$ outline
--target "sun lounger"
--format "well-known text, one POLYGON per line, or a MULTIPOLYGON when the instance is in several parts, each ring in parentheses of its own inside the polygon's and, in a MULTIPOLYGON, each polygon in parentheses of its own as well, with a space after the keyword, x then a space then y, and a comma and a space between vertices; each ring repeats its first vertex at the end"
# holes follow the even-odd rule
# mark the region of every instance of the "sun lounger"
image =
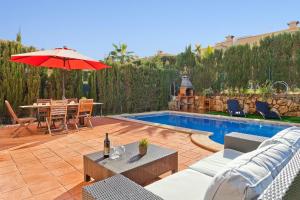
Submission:
POLYGON ((227 108, 228 112, 231 116, 235 116, 244 117, 246 116, 245 113, 240 106, 238 100, 234 99, 231 99, 227 101, 227 108))
POLYGON ((257 101, 256 104, 256 111, 265 119, 281 119, 281 118, 278 112, 274 111, 271 110, 268 103, 267 102, 257 101))

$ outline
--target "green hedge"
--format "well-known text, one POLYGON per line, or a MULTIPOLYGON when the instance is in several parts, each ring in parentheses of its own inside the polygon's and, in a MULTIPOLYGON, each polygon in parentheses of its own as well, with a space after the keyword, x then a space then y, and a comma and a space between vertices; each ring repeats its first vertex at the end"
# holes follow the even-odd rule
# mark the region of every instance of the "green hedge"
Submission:
MULTIPOLYGON (((149 67, 148 65, 120 64, 111 64, 112 68, 98 71, 93 71, 89 72, 89 77, 88 84, 90 88, 88 94, 84 94, 82 80, 83 71, 68 71, 65 73, 66 81, 66 98, 76 97, 79 98, 83 97, 92 98, 96 101, 104 103, 103 108, 103 114, 111 114, 127 112, 138 112, 145 111, 166 109, 168 104, 170 92, 170 86, 176 75, 175 70, 158 67, 149 67)), ((46 86, 43 93, 42 98, 51 98, 58 99, 62 97, 61 76, 61 70, 53 70, 51 76, 46 81, 46 86)))
POLYGON ((171 69, 167 69, 145 65, 136 66, 131 64, 125 65, 115 65, 110 69, 94 72, 90 77, 91 79, 97 81, 90 81, 96 83, 96 87, 91 87, 91 97, 93 97, 104 103, 104 113, 113 113, 136 112, 156 110, 167 109, 169 99, 171 82, 176 78, 176 71, 171 69))
POLYGON ((39 95, 40 83, 40 73, 39 69, 32 67, 27 67, 26 65, 14 63, 9 61, 11 53, 12 54, 22 53, 32 51, 36 50, 32 47, 26 47, 22 46, 20 42, 6 41, 0 41, 0 122, 3 121, 3 117, 8 114, 4 105, 4 100, 7 99, 11 103, 14 108, 16 108, 20 105, 28 104, 33 102, 39 95))
POLYGON ((216 92, 227 90, 234 92, 241 92, 249 87, 249 81, 256 85, 263 86, 266 82, 268 80, 272 82, 277 81, 284 81, 288 83, 291 89, 300 88, 300 31, 292 34, 287 33, 265 38, 257 45, 252 46, 244 45, 232 46, 224 51, 220 50, 216 50, 212 53, 204 57, 199 58, 195 53, 193 59, 198 62, 191 62, 191 56, 187 57, 186 62, 190 64, 189 66, 191 73, 192 81, 197 92, 200 93, 206 89, 211 88, 216 92))

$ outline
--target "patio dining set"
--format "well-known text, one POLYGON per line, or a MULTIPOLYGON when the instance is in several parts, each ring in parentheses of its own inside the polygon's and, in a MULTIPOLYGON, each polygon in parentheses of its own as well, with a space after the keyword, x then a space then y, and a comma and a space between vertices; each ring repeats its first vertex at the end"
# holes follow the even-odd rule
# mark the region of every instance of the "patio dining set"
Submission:
POLYGON ((72 126, 76 128, 77 131, 79 131, 79 127, 86 126, 93 127, 91 120, 94 105, 102 105, 102 103, 94 102, 94 99, 82 99, 72 98, 70 99, 57 100, 47 99, 37 99, 36 103, 31 105, 19 106, 23 109, 28 109, 35 110, 36 117, 25 117, 21 118, 17 116, 10 103, 6 99, 5 103, 8 111, 12 119, 13 123, 21 124, 14 130, 12 134, 14 138, 19 135, 21 128, 25 128, 32 133, 28 126, 37 121, 37 129, 46 129, 46 133, 52 135, 56 132, 66 130, 64 131, 68 132, 68 126, 72 126))
POLYGON ((20 106, 20 108, 36 109, 37 113, 36 117, 22 118, 17 117, 13 109, 8 101, 5 101, 5 103, 13 122, 21 125, 12 133, 14 137, 18 136, 20 128, 25 128, 30 131, 28 127, 30 124, 37 120, 38 122, 38 128, 42 128, 41 123, 43 119, 46 124, 47 132, 52 135, 52 131, 63 130, 68 131, 68 125, 74 125, 78 131, 78 126, 84 124, 88 123, 91 128, 92 126, 91 120, 93 105, 102 105, 102 103, 96 103, 91 99, 79 99, 79 103, 77 99, 65 99, 65 75, 66 71, 77 70, 100 70, 112 67, 97 60, 90 58, 79 53, 75 49, 70 49, 65 46, 62 48, 57 48, 49 50, 44 50, 19 54, 11 55, 11 62, 27 64, 33 67, 41 67, 62 69, 62 100, 42 99, 38 99, 37 102, 32 105, 20 106), (59 130, 56 126, 57 121, 61 121, 61 127, 59 130))

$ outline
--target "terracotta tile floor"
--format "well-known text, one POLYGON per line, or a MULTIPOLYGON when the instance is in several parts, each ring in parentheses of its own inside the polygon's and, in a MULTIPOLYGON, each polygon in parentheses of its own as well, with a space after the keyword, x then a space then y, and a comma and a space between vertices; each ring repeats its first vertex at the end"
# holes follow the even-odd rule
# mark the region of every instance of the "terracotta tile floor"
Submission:
MULTIPOLYGON (((185 169, 189 165, 211 154, 211 152, 205 150, 193 144, 190 139, 188 134, 131 122, 122 121, 106 118, 96 118, 94 121, 95 127, 92 129, 84 129, 79 132, 71 131, 67 134, 54 136, 46 135, 35 130, 36 134, 31 135, 25 131, 17 138, 11 138, 9 134, 13 128, 0 128, 0 136, 0 200, 9 199, 34 199, 38 200, 47 199, 64 199, 68 200, 75 199, 81 199, 81 187, 88 184, 83 181, 83 166, 82 155, 102 149, 104 136, 107 131, 110 135, 110 139, 113 145, 118 145, 130 143, 138 140, 142 138, 147 138, 151 143, 174 149, 179 152, 179 170, 185 169)), ((162 177, 169 175, 165 173, 162 177)))

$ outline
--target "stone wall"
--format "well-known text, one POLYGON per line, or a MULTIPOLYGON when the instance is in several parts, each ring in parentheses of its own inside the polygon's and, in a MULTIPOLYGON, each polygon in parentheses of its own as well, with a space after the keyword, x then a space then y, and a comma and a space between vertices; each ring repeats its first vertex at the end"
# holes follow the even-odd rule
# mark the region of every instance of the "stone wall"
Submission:
MULTIPOLYGON (((244 109, 247 113, 254 113, 256 112, 255 103, 257 100, 262 101, 267 101, 269 105, 273 108, 277 109, 277 110, 281 115, 288 116, 300 116, 300 95, 275 95, 268 97, 263 98, 262 96, 258 95, 250 95, 230 96, 221 95, 219 96, 214 96, 210 97, 211 106, 211 110, 214 111, 219 111, 226 112, 227 110, 227 100, 230 99, 238 99, 240 104, 244 109)), ((198 98, 196 99, 200 99, 202 98, 198 98)))

